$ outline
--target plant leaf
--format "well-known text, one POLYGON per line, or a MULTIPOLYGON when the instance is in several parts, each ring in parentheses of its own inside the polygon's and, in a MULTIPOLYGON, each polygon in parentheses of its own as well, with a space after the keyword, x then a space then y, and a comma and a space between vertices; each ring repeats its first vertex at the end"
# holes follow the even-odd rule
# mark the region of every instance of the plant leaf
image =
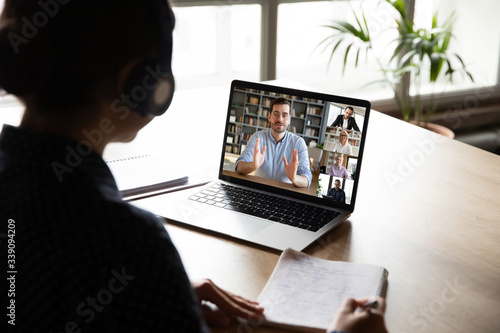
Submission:
POLYGON ((344 74, 347 62, 348 55, 351 48, 353 44, 352 42, 351 45, 350 43, 346 49, 344 58, 342 74, 344 74))

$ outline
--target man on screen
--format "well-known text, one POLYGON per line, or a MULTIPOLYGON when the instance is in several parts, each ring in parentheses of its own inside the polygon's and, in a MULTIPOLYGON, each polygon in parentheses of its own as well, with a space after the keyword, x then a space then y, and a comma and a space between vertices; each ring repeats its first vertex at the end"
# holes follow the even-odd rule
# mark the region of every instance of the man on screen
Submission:
POLYGON ((328 191, 327 195, 333 198, 334 201, 339 202, 345 203, 345 193, 340 187, 340 180, 336 179, 334 182, 334 187, 330 188, 328 191))
POLYGON ((354 111, 353 107, 349 106, 347 106, 344 111, 344 115, 339 115, 333 123, 332 123, 331 127, 340 127, 344 129, 349 130, 353 129, 356 131, 360 132, 360 130, 353 115, 354 111))
POLYGON ((312 179, 312 174, 311 174, 307 147, 304 140, 300 137, 287 131, 289 125, 291 120, 290 111, 290 102, 285 98, 277 98, 271 103, 268 118, 271 128, 254 133, 248 142, 246 147, 236 162, 236 172, 246 175, 255 172, 256 176, 293 184, 297 187, 309 187, 312 179))

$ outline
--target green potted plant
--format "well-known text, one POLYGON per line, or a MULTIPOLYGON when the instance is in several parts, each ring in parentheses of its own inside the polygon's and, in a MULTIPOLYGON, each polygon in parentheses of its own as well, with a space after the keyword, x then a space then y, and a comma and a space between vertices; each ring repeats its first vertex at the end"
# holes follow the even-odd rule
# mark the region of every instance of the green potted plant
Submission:
POLYGON ((316 196, 318 197, 322 197, 322 193, 321 195, 322 190, 322 186, 321 182, 318 181, 318 185, 316 191, 316 196))
POLYGON ((330 54, 330 63, 336 53, 343 52, 343 74, 350 61, 356 68, 360 64, 360 55, 365 53, 367 57, 373 57, 383 76, 383 81, 391 87, 394 92, 394 97, 405 121, 412 121, 421 126, 426 127, 438 106, 441 93, 436 95, 434 86, 439 77, 443 77, 452 83, 454 73, 461 72, 473 81, 473 77, 467 70, 462 58, 448 49, 453 36, 452 30, 455 19, 454 13, 441 25, 438 24, 438 15, 437 10, 433 16, 430 27, 417 27, 407 11, 404 0, 385 0, 393 9, 396 26, 391 29, 397 29, 397 38, 383 47, 385 51, 391 52, 390 61, 385 63, 372 47, 378 41, 371 34, 363 9, 358 14, 352 9, 356 21, 354 25, 346 21, 336 21, 324 27, 333 30, 333 34, 328 37, 319 44, 331 49, 330 54), (421 89, 423 81, 426 77, 433 86, 433 91, 430 96, 430 102, 425 105, 422 102, 421 89), (410 98, 409 89, 401 89, 404 81, 415 89, 415 96, 410 98))

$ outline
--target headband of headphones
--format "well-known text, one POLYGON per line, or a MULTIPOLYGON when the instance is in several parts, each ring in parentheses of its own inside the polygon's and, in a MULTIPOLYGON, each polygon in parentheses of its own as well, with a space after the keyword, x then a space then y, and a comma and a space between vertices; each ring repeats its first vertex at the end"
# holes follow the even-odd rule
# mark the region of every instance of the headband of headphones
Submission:
POLYGON ((166 0, 154 0, 155 6, 154 12, 157 18, 160 29, 160 43, 159 52, 152 52, 139 64, 132 70, 124 86, 124 93, 127 98, 127 104, 135 111, 143 116, 153 115, 158 116, 164 114, 172 102, 175 85, 171 67, 172 51, 173 42, 172 37, 173 14, 166 0))

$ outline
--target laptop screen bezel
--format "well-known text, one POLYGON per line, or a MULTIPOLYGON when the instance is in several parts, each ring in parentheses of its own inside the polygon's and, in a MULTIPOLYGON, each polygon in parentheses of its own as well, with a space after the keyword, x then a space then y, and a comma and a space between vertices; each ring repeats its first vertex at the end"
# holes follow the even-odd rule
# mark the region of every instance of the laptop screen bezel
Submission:
POLYGON ((225 123, 224 138, 222 145, 221 157, 219 171, 219 179, 224 181, 265 191, 334 208, 350 211, 354 211, 365 146, 368 128, 368 124, 371 108, 371 104, 369 101, 360 99, 305 90, 254 82, 239 80, 232 80, 225 123), (351 197, 351 203, 347 204, 325 199, 324 198, 301 193, 243 179, 223 174, 224 162, 226 150, 226 139, 228 135, 228 126, 230 118, 235 87, 243 87, 248 89, 252 89, 270 91, 280 94, 310 98, 318 100, 329 101, 341 104, 352 105, 365 108, 365 115, 363 125, 363 130, 360 141, 356 172, 353 179, 353 187, 351 197))

